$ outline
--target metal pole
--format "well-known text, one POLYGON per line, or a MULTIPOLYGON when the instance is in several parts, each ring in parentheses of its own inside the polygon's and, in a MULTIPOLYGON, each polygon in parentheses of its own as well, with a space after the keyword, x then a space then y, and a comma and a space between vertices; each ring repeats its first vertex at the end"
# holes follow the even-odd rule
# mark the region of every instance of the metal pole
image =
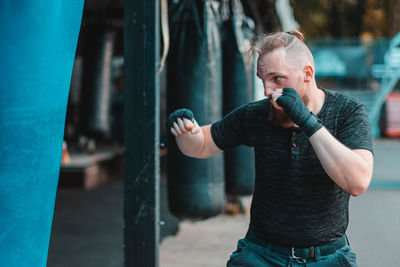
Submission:
POLYGON ((125 78, 125 167, 124 190, 124 251, 125 267, 158 267, 159 223, 159 182, 160 174, 159 151, 159 139, 160 131, 159 120, 160 116, 159 97, 159 78, 157 74, 159 59, 159 0, 125 0, 125 78))

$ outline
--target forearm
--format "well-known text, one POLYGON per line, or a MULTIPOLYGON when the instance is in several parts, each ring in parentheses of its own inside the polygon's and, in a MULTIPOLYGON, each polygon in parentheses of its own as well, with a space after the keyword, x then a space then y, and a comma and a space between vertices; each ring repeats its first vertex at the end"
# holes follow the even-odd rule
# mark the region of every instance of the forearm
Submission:
POLYGON ((215 155, 222 152, 215 144, 212 138, 210 129, 212 125, 207 125, 205 126, 199 127, 199 131, 195 133, 189 131, 180 135, 176 136, 176 141, 178 146, 182 153, 189 157, 202 158, 207 158, 215 155))
POLYGON ((340 142, 333 136, 330 133, 324 126, 310 137, 310 141, 313 148, 319 159, 322 166, 331 179, 342 188, 354 196, 361 195, 368 187, 372 177, 372 155, 365 154, 364 152, 357 152, 348 148, 340 142))
POLYGON ((215 144, 211 135, 211 125, 208 125, 200 127, 194 118, 194 114, 190 110, 186 109, 178 109, 169 115, 167 122, 167 128, 170 130, 171 134, 175 136, 177 144, 182 153, 189 157, 202 158, 207 158, 212 156, 218 153, 223 152, 215 144))

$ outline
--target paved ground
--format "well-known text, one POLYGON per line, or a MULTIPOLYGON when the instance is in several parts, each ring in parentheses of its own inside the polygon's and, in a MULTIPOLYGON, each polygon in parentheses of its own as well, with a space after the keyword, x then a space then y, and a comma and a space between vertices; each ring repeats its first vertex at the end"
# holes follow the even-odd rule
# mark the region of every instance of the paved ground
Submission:
MULTIPOLYGON (((49 267, 85 266, 108 267, 123 266, 122 237, 122 181, 117 181, 86 192, 81 190, 61 189, 58 194, 48 263, 49 267)), ((358 256, 359 267, 374 267, 378 266, 391 267, 400 266, 397 259, 400 248, 400 140, 396 140, 379 140, 375 142, 375 160, 374 183, 368 191, 359 197, 350 199, 350 222, 348 232, 351 244, 358 256)), ((208 220, 197 222, 181 222, 178 235, 165 238, 160 247, 160 267, 198 267, 202 266, 213 267, 224 266, 226 261, 230 254, 235 248, 237 240, 243 236, 246 230, 249 219, 248 215, 230 216, 222 215, 208 220)), ((251 198, 245 198, 245 204, 249 205, 251 198)))

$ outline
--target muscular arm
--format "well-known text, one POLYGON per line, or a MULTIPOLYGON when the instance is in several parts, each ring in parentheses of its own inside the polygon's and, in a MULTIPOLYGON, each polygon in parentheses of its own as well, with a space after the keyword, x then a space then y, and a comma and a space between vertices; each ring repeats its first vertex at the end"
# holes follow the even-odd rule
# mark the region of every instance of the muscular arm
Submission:
MULTIPOLYGON (((299 94, 293 88, 285 88, 282 90, 277 90, 273 93, 273 97, 279 105, 283 107, 284 109, 292 119, 309 137, 310 142, 319 159, 322 166, 331 179, 342 188, 354 196, 358 196, 368 188, 372 177, 373 161, 372 153, 365 149, 356 149, 352 150, 339 141, 318 121, 316 116, 310 112, 303 102, 299 94)), ((350 131, 356 132, 355 125, 351 125, 350 131)), ((361 138, 369 138, 365 136, 361 138)))
POLYGON ((167 120, 167 127, 176 138, 176 142, 182 153, 188 156, 198 158, 207 158, 215 155, 225 150, 230 149, 239 145, 246 145, 251 146, 251 142, 249 139, 247 132, 246 117, 245 118, 247 105, 244 105, 237 108, 226 115, 220 120, 211 125, 207 125, 200 127, 195 120, 193 112, 185 108, 177 110, 170 114, 167 120))
POLYGON ((357 196, 364 192, 368 187, 372 178, 373 162, 373 157, 370 151, 363 149, 357 149, 351 150, 340 142, 324 127, 323 127, 310 137, 310 141, 313 148, 319 159, 322 166, 332 180, 342 188, 354 196, 357 196))
POLYGON ((174 127, 171 129, 171 133, 175 136, 177 144, 182 153, 189 157, 200 158, 207 158, 215 155, 222 152, 216 145, 212 138, 211 133, 211 125, 207 125, 200 127, 195 120, 193 124, 192 122, 186 119, 177 119, 178 123, 174 123, 174 127))

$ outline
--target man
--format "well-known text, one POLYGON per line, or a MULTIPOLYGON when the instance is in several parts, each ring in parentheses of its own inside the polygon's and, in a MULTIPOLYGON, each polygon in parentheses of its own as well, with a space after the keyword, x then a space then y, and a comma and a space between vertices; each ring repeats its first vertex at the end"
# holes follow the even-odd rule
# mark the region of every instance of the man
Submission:
POLYGON ((257 74, 262 81, 267 99, 247 104, 234 110, 218 122, 200 127, 189 110, 181 109, 171 114, 168 120, 168 126, 172 134, 176 136, 177 145, 185 155, 198 158, 206 158, 239 145, 254 146, 256 174, 255 189, 251 207, 250 226, 245 238, 239 240, 238 247, 228 261, 227 266, 356 266, 355 254, 351 250, 345 234, 348 223, 348 204, 350 195, 358 196, 368 188, 372 176, 373 158, 368 118, 365 107, 356 100, 341 93, 318 88, 316 84, 314 66, 312 54, 304 42, 303 35, 297 31, 267 35, 254 50, 258 53, 257 74))

